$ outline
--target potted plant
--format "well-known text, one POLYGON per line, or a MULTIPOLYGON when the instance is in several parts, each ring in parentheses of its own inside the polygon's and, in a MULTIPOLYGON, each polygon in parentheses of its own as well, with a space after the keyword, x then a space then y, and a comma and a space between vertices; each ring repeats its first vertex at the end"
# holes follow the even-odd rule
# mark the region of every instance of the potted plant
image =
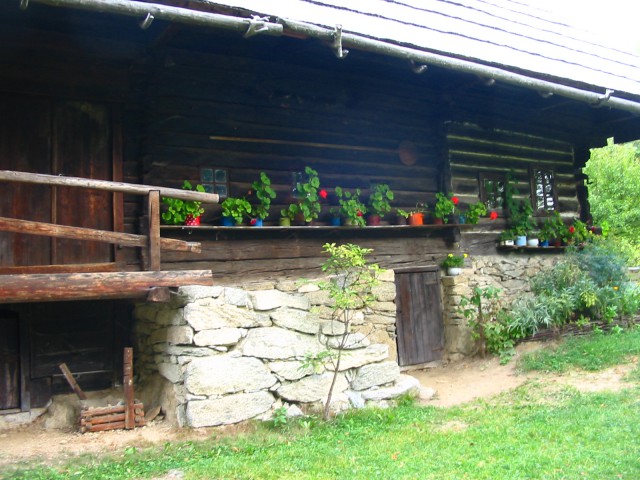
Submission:
POLYGON ((238 198, 228 197, 221 203, 223 219, 222 222, 224 226, 230 226, 242 224, 244 217, 250 217, 252 210, 251 204, 244 198, 238 198))
POLYGON ((460 274, 464 265, 464 261, 469 255, 465 253, 461 255, 456 255, 450 252, 440 265, 447 270, 447 275, 452 276, 456 276, 460 274))
POLYGON ((575 220, 572 225, 573 229, 572 237, 575 244, 579 245, 585 243, 589 235, 589 231, 587 227, 586 223, 579 220, 575 220))
POLYGON ((292 221, 297 218, 302 222, 310 223, 319 216, 321 209, 320 198, 327 198, 327 191, 319 189, 320 183, 317 171, 307 166, 302 177, 296 182, 295 191, 296 201, 281 211, 281 216, 292 221))
POLYGON ((270 209, 271 201, 276 198, 276 194, 271 185, 271 181, 267 174, 263 172, 260 172, 260 179, 253 182, 252 185, 252 192, 255 196, 257 200, 257 204, 251 207, 255 218, 252 221, 252 225, 261 226, 264 219, 267 218, 270 209))
POLYGON ((405 225, 407 224, 407 220, 410 214, 411 213, 399 208, 397 209, 396 210, 396 224, 399 225, 405 225))
POLYGON ((511 229, 503 231, 500 235, 500 244, 503 246, 514 246, 515 234, 511 229))
POLYGON ((394 195, 387 184, 378 184, 373 188, 368 201, 368 207, 369 215, 367 218, 367 224, 373 226, 379 225, 382 217, 387 213, 391 211, 390 201, 394 199, 394 195))
POLYGON ((437 224, 448 223, 448 217, 455 213, 457 202, 458 204, 458 198, 453 196, 451 197, 446 197, 442 192, 437 192, 435 196, 436 196, 436 201, 434 209, 434 223, 437 224))
POLYGON ((543 223, 541 231, 541 236, 547 239, 550 245, 559 246, 563 240, 568 234, 567 229, 558 212, 554 211, 552 215, 548 216, 543 223))
POLYGON ((352 192, 345 190, 338 186, 334 189, 340 206, 340 213, 345 219, 345 225, 364 226, 365 224, 365 220, 364 215, 367 210, 365 205, 361 202, 359 197, 361 193, 360 189, 356 189, 355 192, 352 192))
POLYGON ((424 217, 427 210, 426 208, 426 204, 417 202, 415 208, 410 211, 407 220, 409 225, 415 226, 419 226, 424 224, 424 217))
MULTIPOLYGON (((161 216, 165 224, 172 225, 180 225, 185 224, 191 226, 196 226, 200 225, 200 218, 204 211, 199 201, 192 201, 177 199, 169 197, 162 197, 162 203, 168 206, 166 210, 161 216)), ((186 179, 182 185, 182 189, 201 192, 205 192, 204 186, 198 184, 194 189, 191 183, 186 179)))
POLYGON ((475 203, 470 205, 469 205, 467 210, 464 216, 465 220, 460 222, 461 223, 477 224, 481 216, 487 215, 487 210, 486 206, 483 202, 479 201, 475 203))

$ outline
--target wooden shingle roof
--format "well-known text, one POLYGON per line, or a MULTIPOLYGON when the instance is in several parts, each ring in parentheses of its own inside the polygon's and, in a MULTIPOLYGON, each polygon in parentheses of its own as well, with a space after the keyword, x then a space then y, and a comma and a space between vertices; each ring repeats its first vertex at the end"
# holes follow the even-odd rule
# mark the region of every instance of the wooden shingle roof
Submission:
POLYGON ((522 0, 199 0, 203 3, 237 9, 246 15, 253 14, 270 17, 270 21, 294 21, 331 29, 341 24, 343 32, 396 45, 519 74, 534 78, 603 94, 609 90, 612 96, 640 102, 640 56, 600 45, 586 32, 553 18, 550 13, 539 9, 522 0))

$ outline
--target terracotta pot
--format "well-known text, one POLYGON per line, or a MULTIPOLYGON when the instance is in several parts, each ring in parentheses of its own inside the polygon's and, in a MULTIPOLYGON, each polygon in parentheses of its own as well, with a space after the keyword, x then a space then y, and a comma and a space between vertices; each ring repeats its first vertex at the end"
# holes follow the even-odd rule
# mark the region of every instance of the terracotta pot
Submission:
POLYGON ((370 226, 379 226, 381 221, 381 216, 379 215, 369 215, 367 218, 367 225, 370 226))
POLYGON ((444 220, 442 218, 434 217, 433 220, 433 224, 436 225, 442 225, 444 224, 444 220))
POLYGON ((413 213, 408 217, 408 221, 409 225, 416 226, 423 225, 424 223, 424 214, 419 212, 417 213, 413 213))

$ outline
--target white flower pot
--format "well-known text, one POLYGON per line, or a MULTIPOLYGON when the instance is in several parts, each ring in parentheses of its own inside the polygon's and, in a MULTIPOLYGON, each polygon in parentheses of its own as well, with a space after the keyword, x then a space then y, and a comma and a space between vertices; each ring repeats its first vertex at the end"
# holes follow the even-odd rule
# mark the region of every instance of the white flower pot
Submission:
POLYGON ((462 271, 462 268, 460 267, 448 267, 447 270, 447 274, 450 276, 455 276, 459 275, 462 271))
POLYGON ((528 238, 527 241, 527 246, 532 247, 538 247, 539 245, 539 239, 537 238, 528 238))

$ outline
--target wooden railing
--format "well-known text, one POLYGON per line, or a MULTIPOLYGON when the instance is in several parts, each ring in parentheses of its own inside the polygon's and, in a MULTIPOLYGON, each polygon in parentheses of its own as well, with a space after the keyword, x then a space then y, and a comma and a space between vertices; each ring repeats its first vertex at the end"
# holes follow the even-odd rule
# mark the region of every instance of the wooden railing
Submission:
POLYGON ((0 275, 0 303, 70 299, 109 298, 139 296, 145 292, 150 295, 154 287, 165 287, 189 284, 212 285, 211 271, 204 270, 165 272, 161 274, 161 250, 192 252, 197 253, 201 252, 201 244, 160 237, 160 196, 199 201, 203 203, 218 203, 219 195, 170 188, 81 178, 0 170, 0 182, 13 182, 92 189, 120 193, 146 196, 148 208, 148 233, 143 235, 63 225, 4 217, 0 217, 0 231, 78 240, 99 242, 128 247, 138 247, 146 250, 147 261, 143 268, 148 272, 46 274, 34 275, 0 275))

